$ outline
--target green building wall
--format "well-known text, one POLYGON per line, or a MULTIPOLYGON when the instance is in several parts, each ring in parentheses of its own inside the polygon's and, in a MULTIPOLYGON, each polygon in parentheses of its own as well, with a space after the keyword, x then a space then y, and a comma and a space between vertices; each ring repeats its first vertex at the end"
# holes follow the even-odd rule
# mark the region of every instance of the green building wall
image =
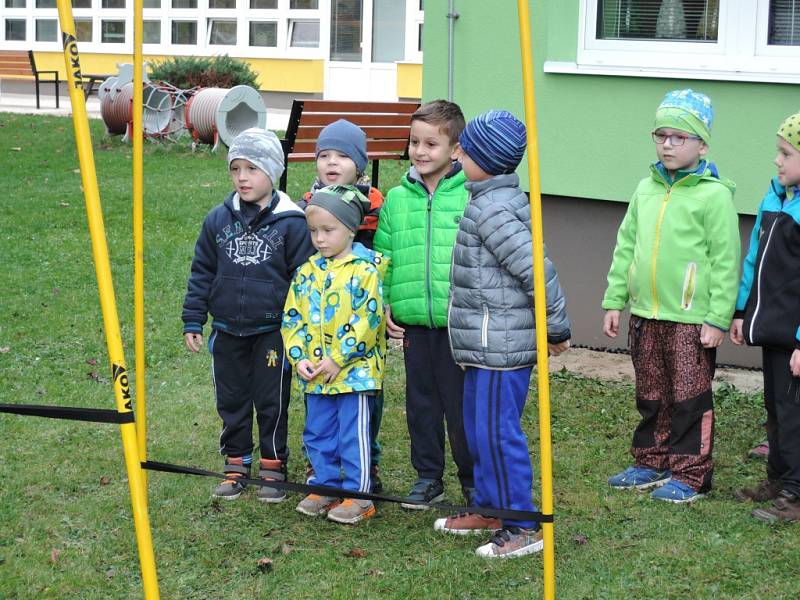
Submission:
MULTIPOLYGON (((655 159, 655 147, 649 136, 656 107, 667 90, 690 87, 711 96, 716 115, 709 158, 737 183, 736 204, 742 214, 754 214, 774 172, 775 133, 782 119, 800 109, 800 90, 794 85, 633 77, 543 73, 545 60, 575 62, 579 33, 579 1, 530 0, 530 12, 533 43, 542 191, 546 194, 627 202, 638 180, 647 174, 648 164, 655 159)), ((460 104, 468 119, 489 108, 502 108, 524 117, 517 7, 513 0, 492 1, 456 0, 455 9, 460 15, 454 26, 453 100, 460 104)), ((448 0, 425 0, 423 98, 427 100, 448 96, 448 0)), ((519 172, 523 182, 527 182, 525 162, 519 172)))

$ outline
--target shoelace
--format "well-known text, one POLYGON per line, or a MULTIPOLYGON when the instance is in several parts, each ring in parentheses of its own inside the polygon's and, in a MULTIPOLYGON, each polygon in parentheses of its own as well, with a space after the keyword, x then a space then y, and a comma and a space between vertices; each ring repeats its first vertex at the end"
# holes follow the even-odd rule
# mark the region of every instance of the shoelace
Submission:
POLYGON ((500 547, 504 546, 506 542, 510 541, 512 533, 515 535, 520 533, 519 528, 515 527, 506 527, 495 532, 490 542, 500 547))

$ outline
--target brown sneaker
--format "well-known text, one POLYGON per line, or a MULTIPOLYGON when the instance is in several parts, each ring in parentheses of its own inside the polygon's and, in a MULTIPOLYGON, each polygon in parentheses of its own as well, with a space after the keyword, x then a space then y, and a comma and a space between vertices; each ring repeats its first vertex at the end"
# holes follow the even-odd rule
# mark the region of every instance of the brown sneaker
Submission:
POLYGON ((772 522, 782 521, 789 522, 795 522, 800 520, 800 499, 794 494, 783 489, 773 502, 773 506, 768 509, 756 509, 751 513, 753 517, 763 521, 772 522))
POLYGON ((531 530, 518 527, 508 526, 496 532, 489 542, 477 548, 476 555, 486 558, 513 558, 541 551, 543 547, 543 536, 541 530, 531 530))
POLYGON ((764 502, 776 499, 782 488, 781 481, 766 479, 761 482, 755 487, 747 487, 736 490, 733 495, 738 500, 744 502, 748 501, 757 502, 764 502))
POLYGON ((346 498, 336 507, 328 511, 327 518, 332 521, 344 524, 354 524, 371 517, 375 515, 376 511, 374 504, 368 500, 358 500, 346 498))
POLYGON ((459 535, 483 534, 489 531, 495 531, 502 528, 502 523, 500 519, 488 517, 475 513, 462 513, 444 518, 437 519, 434 524, 434 530, 459 535))

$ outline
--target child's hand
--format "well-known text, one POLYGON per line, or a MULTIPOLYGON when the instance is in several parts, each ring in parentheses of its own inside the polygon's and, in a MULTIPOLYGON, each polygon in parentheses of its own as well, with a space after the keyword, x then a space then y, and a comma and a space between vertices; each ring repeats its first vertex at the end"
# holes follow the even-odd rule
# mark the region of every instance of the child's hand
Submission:
POLYGON ((715 326, 705 323, 701 326, 700 339, 701 343, 705 349, 716 348, 721 345, 725 337, 725 332, 715 326))
POLYGON ((612 309, 606 311, 603 321, 603 332, 607 337, 616 338, 619 332, 619 325, 620 311, 612 309))
POLYGON ((306 381, 310 381, 316 376, 315 367, 314 363, 307 359, 303 359, 298 361, 296 365, 296 370, 298 374, 302 379, 306 381))
POLYGON ((185 344, 189 350, 195 353, 199 351, 203 344, 203 338, 202 334, 196 333, 185 333, 184 338, 185 344))
POLYGON ((565 340, 565 341, 555 344, 548 343, 549 354, 553 356, 558 356, 569 349, 570 345, 570 340, 565 340))
POLYGON ((398 326, 392 319, 390 306, 386 304, 385 308, 386 324, 386 330, 389 337, 396 339, 403 339, 405 330, 404 328, 398 326))
POLYGON ((743 345, 745 341, 743 335, 743 319, 739 319, 737 318, 732 321, 729 334, 730 339, 732 343, 738 346, 743 345))
POLYGON ((790 360, 789 364, 791 372, 794 377, 800 377, 800 350, 795 349, 792 354, 790 360))
POLYGON ((312 378, 322 374, 324 383, 330 383, 336 378, 341 370, 341 367, 334 362, 331 358, 327 357, 317 365, 312 378))

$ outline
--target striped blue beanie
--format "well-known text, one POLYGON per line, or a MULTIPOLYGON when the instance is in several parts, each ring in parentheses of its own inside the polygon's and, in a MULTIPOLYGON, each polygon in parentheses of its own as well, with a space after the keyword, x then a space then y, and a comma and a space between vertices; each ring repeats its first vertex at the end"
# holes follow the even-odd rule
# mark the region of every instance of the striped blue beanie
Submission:
POLYGON ((482 169, 488 174, 495 175, 514 172, 522 159, 526 148, 526 132, 524 124, 507 111, 490 110, 469 121, 460 136, 459 142, 464 152, 482 169))

